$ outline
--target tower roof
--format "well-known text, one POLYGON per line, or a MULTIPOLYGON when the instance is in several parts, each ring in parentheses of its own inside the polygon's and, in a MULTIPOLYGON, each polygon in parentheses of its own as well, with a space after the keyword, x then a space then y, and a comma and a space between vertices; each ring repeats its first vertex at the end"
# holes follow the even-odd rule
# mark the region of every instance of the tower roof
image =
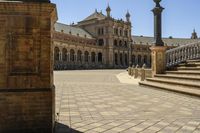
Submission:
POLYGON ((101 20, 106 18, 106 16, 105 15, 101 13, 96 10, 95 11, 95 12, 90 15, 91 16, 86 17, 83 21, 93 20, 94 19, 101 20))
POLYGON ((130 11, 127 11, 126 16, 126 17, 130 17, 131 16, 129 12, 130 11))
POLYGON ((108 7, 106 9, 107 12, 110 12, 111 10, 111 9, 108 3, 108 7))

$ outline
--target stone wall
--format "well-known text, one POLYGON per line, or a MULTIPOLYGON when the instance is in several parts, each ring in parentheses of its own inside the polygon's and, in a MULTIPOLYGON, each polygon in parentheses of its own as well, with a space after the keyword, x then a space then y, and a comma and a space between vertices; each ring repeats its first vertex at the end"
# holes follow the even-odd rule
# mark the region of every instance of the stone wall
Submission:
POLYGON ((1 109, 0 118, 0 133, 51 133, 52 131, 52 120, 54 119, 52 116, 53 111, 52 108, 52 104, 54 100, 54 96, 51 89, 42 89, 34 90, 30 89, 32 90, 4 90, 0 90, 0 111, 1 109))

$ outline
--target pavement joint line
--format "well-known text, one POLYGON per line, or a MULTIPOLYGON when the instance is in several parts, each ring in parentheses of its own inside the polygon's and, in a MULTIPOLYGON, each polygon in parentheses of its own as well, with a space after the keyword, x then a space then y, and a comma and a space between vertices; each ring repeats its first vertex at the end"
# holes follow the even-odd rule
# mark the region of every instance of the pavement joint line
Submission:
MULTIPOLYGON (((121 131, 123 132, 129 130, 129 129, 134 127, 144 122, 145 121, 149 120, 147 119, 143 121, 141 120, 142 121, 137 124, 124 130, 121 131)), ((134 119, 130 121, 136 120, 134 119)))
MULTIPOLYGON (((112 121, 107 123, 106 123, 100 126, 95 127, 87 130, 85 132, 89 131, 93 129, 101 127, 110 123, 114 122, 115 120, 112 121)), ((91 125, 90 123, 89 125, 91 125)), ((103 121, 103 120, 102 119, 102 121, 103 121)), ((95 123, 96 123, 96 122, 95 121, 95 123)), ((92 122, 92 124, 93 124, 93 123, 92 122)))
MULTIPOLYGON (((118 126, 115 126, 107 130, 103 131, 104 132, 111 130, 116 127, 119 127, 119 125, 118 126)), ((125 122, 121 124, 120 125, 124 125, 124 124, 129 122, 132 121, 131 119, 130 121, 126 122, 125 122)), ((142 122, 141 121, 141 123, 142 123, 142 122)), ((134 126, 133 125, 133 127, 134 127, 134 126)))

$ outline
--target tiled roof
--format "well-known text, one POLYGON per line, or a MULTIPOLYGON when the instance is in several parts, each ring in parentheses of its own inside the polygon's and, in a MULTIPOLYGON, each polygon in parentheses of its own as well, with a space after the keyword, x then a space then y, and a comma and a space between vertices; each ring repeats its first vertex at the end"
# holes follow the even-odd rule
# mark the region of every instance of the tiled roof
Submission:
MULTIPOLYGON (((165 45, 170 46, 177 46, 184 45, 190 43, 192 43, 200 41, 200 39, 195 39, 179 38, 163 38, 163 40, 165 44, 165 45)), ((139 36, 132 36, 133 44, 137 44, 148 45, 152 45, 153 41, 154 43, 154 39, 153 37, 139 36)))
POLYGON ((55 26, 55 31, 59 32, 63 32, 63 33, 72 35, 81 37, 91 39, 93 38, 92 35, 91 36, 88 32, 81 28, 68 25, 67 25, 60 23, 55 23, 54 28, 55 26))
POLYGON ((94 19, 101 20, 106 18, 106 16, 100 12, 95 11, 95 12, 83 20, 84 21, 93 20, 94 19))

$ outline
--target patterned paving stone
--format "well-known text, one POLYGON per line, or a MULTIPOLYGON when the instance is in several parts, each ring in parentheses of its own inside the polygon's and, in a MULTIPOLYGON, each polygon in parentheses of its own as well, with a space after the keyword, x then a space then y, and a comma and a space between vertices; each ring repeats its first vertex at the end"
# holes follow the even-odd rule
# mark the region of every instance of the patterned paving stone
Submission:
POLYGON ((55 72, 56 98, 56 106, 57 120, 56 133, 79 133, 83 132, 88 133, 138 133, 136 132, 145 133, 196 133, 200 133, 200 98, 197 98, 175 93, 159 90, 141 87, 137 85, 133 85, 120 83, 116 76, 124 70, 92 70, 88 71, 84 70, 85 71, 59 71, 55 72))

